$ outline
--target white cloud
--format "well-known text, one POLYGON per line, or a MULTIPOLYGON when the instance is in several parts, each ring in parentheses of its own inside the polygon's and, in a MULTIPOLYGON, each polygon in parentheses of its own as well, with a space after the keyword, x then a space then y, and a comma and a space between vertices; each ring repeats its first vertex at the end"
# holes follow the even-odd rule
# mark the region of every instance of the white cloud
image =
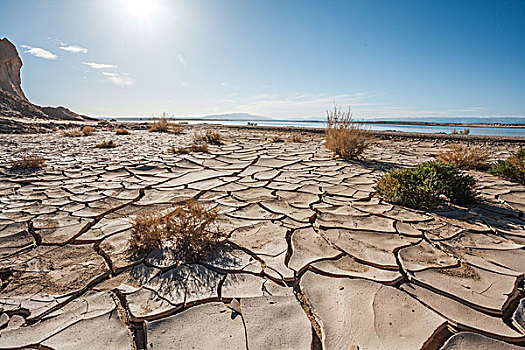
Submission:
POLYGON ((190 83, 185 81, 181 81, 181 85, 184 86, 190 86, 190 83))
POLYGON ((126 87, 134 85, 134 79, 131 78, 127 73, 119 74, 112 74, 114 73, 104 74, 108 72, 103 72, 103 74, 108 77, 111 82, 117 85, 124 87, 126 87))
POLYGON ((44 49, 27 45, 22 45, 20 46, 28 50, 24 51, 36 57, 42 58, 50 60, 56 60, 58 56, 44 49))
POLYGON ((219 86, 225 87, 229 86, 229 84, 225 82, 222 82, 218 84, 221 85, 219 86))
POLYGON ((59 49, 73 53, 84 53, 84 54, 88 52, 88 50, 79 46, 73 45, 69 45, 65 46, 62 44, 63 46, 60 46, 59 49))
POLYGON ((117 68, 117 66, 116 65, 106 64, 97 63, 91 62, 83 62, 83 64, 87 65, 94 69, 102 69, 117 68))
POLYGON ((290 96, 282 96, 274 94, 265 94, 253 96, 251 102, 236 107, 236 110, 259 115, 268 115, 276 117, 299 118, 315 118, 320 119, 324 118, 326 111, 332 108, 335 103, 345 109, 349 107, 370 106, 374 106, 377 104, 367 101, 378 96, 375 92, 360 92, 352 94, 298 94, 290 96))
POLYGON ((177 57, 180 63, 184 66, 186 66, 186 62, 184 58, 181 54, 178 54, 177 57))

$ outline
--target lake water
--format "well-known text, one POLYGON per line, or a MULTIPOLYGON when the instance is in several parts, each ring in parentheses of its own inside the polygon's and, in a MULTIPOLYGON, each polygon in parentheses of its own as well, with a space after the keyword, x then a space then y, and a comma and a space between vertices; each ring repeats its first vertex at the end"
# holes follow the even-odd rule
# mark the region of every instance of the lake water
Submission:
MULTIPOLYGON (((363 125, 370 130, 384 131, 387 130, 417 133, 444 133, 451 134, 455 130, 459 132, 468 128, 471 135, 496 136, 525 137, 525 127, 519 128, 478 127, 439 126, 423 125, 402 125, 389 123, 379 124, 367 124, 366 121, 363 125)), ((209 124, 232 125, 247 125, 248 122, 256 123, 260 126, 292 126, 301 127, 324 128, 327 124, 323 121, 312 120, 308 121, 286 120, 247 120, 223 121, 201 120, 189 120, 184 122, 191 124, 209 124)), ((525 118, 512 118, 512 120, 490 120, 490 122, 497 123, 513 123, 525 125, 525 118)), ((120 121, 143 122, 151 121, 151 118, 126 117, 115 118, 120 121)), ((468 121, 462 120, 455 120, 455 122, 469 123, 468 121)), ((477 120, 470 120, 471 123, 477 123, 481 121, 477 120)), ((443 119, 438 122, 448 122, 443 119)), ((112 119, 109 117, 101 119, 112 119)), ((416 120, 420 122, 426 120, 416 120)), ((485 118, 484 122, 488 122, 485 118)))

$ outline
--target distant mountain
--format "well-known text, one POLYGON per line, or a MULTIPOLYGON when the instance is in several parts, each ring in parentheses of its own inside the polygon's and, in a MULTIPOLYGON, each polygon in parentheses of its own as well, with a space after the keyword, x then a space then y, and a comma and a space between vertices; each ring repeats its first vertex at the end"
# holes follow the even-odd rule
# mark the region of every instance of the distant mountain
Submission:
POLYGON ((263 116, 259 116, 246 113, 227 113, 229 114, 225 114, 209 115, 200 117, 197 119, 217 120, 221 120, 225 121, 230 120, 246 120, 255 121, 270 120, 274 120, 274 118, 267 117, 263 116))

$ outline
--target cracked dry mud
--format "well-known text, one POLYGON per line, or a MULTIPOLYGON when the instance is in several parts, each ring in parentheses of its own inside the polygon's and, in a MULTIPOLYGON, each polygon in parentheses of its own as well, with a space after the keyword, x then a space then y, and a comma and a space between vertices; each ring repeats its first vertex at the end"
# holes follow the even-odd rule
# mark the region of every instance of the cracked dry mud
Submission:
MULTIPOLYGON (((271 135, 224 128, 224 145, 210 147, 210 153, 171 154, 169 148, 189 145, 193 133, 174 135, 137 131, 118 137, 109 131, 100 131, 89 137, 67 139, 56 134, 0 136, 0 349, 32 348, 51 349, 395 349, 515 349, 525 345, 525 296, 522 283, 525 270, 525 188, 480 172, 470 172, 478 179, 479 202, 469 207, 452 206, 435 211, 419 211, 385 203, 374 195, 373 184, 390 167, 411 166, 430 159, 447 145, 442 141, 377 140, 361 162, 334 161, 322 144, 321 135, 305 134, 306 143, 270 143, 271 135), (155 250, 142 259, 131 258, 128 248, 132 218, 143 210, 164 209, 192 197, 220 211, 220 228, 228 233, 228 239, 206 260, 179 265, 170 251, 155 250), (45 156, 48 166, 36 172, 12 172, 8 162, 27 151, 45 156), (119 146, 112 149, 96 149, 97 142, 113 138, 119 146)), ((516 145, 489 145, 494 158, 505 158, 516 145)))

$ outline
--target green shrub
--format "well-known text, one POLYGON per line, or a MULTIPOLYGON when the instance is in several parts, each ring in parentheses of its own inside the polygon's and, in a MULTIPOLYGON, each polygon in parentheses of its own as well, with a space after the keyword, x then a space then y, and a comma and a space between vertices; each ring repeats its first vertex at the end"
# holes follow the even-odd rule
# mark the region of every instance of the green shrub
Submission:
POLYGON ((511 156, 506 160, 499 160, 489 169, 489 173, 504 179, 522 184, 525 184, 525 148, 521 148, 518 152, 511 156))
POLYGON ((467 204, 473 202, 475 198, 475 179, 470 175, 460 172, 458 168, 451 164, 444 163, 440 161, 430 161, 420 164, 417 168, 399 169, 393 170, 384 175, 378 182, 375 188, 380 196, 387 201, 414 208, 434 208, 442 204, 445 199, 455 204, 467 204))

